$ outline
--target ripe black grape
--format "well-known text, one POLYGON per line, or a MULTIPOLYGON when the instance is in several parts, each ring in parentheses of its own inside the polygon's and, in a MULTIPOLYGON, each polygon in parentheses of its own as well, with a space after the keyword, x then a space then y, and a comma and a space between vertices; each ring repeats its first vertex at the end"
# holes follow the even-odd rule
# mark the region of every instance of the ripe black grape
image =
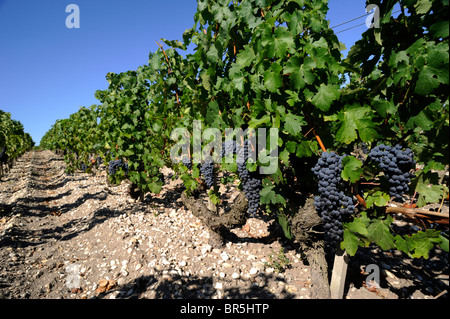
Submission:
POLYGON ((81 165, 81 169, 84 173, 85 171, 86 173, 87 167, 83 162, 81 165))
POLYGON ((325 239, 328 245, 333 247, 342 240, 342 218, 347 215, 353 214, 355 209, 353 197, 349 196, 344 193, 344 186, 341 178, 342 164, 341 164, 343 157, 333 152, 323 152, 317 163, 312 170, 318 180, 318 189, 319 195, 314 198, 314 204, 324 223, 325 235, 325 239))
POLYGON ((192 163, 190 158, 186 156, 185 155, 182 159, 182 163, 189 169, 192 169, 192 163))
POLYGON ((203 162, 200 166, 200 171, 204 178, 207 186, 209 188, 215 185, 214 165, 214 163, 211 158, 205 162, 203 162))
POLYGON ((367 144, 363 142, 362 144, 361 142, 361 150, 362 150, 364 154, 368 154, 369 152, 369 150, 367 144))
POLYGON ((390 185, 389 192, 390 196, 401 202, 403 201, 402 196, 405 192, 409 191, 409 184, 411 179, 414 175, 409 172, 415 167, 414 154, 411 149, 407 148, 403 149, 401 145, 390 146, 388 145, 380 144, 372 149, 369 154, 368 160, 375 162, 384 173, 390 185))
MULTIPOLYGON (((237 154, 237 166, 238 174, 243 186, 244 193, 248 201, 248 212, 253 218, 257 212, 259 208, 260 198, 260 193, 262 186, 262 182, 259 174, 255 172, 249 172, 246 166, 249 155, 249 147, 251 147, 249 140, 245 140, 242 146, 238 144, 234 147, 237 154)), ((226 144, 224 148, 226 149, 226 144)))
POLYGON ((128 163, 123 162, 120 158, 119 160, 114 160, 109 162, 108 171, 110 176, 111 175, 115 175, 118 169, 121 168, 125 171, 126 175, 128 172, 128 163))
POLYGON ((236 141, 232 140, 226 140, 222 145, 222 158, 228 155, 229 154, 236 154, 236 149, 237 149, 236 145, 236 141))

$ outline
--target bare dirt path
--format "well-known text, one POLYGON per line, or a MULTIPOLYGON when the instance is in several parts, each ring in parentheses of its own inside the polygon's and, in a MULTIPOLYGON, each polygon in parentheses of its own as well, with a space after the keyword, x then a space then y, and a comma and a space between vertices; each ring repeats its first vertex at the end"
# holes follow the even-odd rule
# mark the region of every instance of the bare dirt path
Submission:
MULTIPOLYGON (((158 197, 148 195, 143 203, 137 203, 127 194, 128 185, 107 186, 104 169, 94 175, 79 173, 69 175, 64 172, 65 164, 61 157, 49 151, 33 151, 24 155, 7 175, 0 180, 0 298, 65 298, 69 299, 110 298, 288 298, 306 299, 311 297, 310 267, 303 262, 302 254, 279 238, 275 238, 268 243, 258 239, 267 231, 267 224, 257 219, 249 219, 244 227, 232 230, 239 238, 220 248, 209 246, 209 232, 199 219, 185 208, 181 200, 182 182, 178 179, 172 180, 173 171, 167 169, 163 171, 166 184, 158 197)), ((436 249, 428 261, 411 261, 390 252, 381 252, 375 248, 367 248, 350 262, 345 298, 432 298, 448 286, 448 255, 436 249), (382 269, 382 287, 376 291, 370 291, 362 285, 366 275, 361 274, 361 268, 376 262, 382 269)))

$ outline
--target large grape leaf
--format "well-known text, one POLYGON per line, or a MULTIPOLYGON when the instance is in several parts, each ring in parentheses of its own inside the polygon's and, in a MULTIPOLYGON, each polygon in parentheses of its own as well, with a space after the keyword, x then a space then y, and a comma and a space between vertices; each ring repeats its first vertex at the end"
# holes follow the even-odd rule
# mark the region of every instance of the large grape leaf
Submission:
POLYGON ((368 238, 376 244, 380 246, 384 250, 388 250, 395 247, 394 236, 391 234, 389 226, 392 222, 392 216, 387 216, 384 220, 380 219, 376 219, 371 221, 370 225, 368 227, 368 238))
POLYGON ((362 141, 368 142, 378 136, 376 128, 376 123, 372 121, 372 114, 371 110, 369 106, 364 106, 362 107, 357 104, 352 106, 346 106, 344 110, 338 113, 338 118, 341 124, 336 134, 336 138, 340 143, 348 144, 356 140, 358 136, 358 132, 362 141))
POLYGON ((278 204, 276 203, 286 204, 285 200, 280 194, 274 193, 276 192, 272 189, 276 187, 275 186, 270 185, 272 186, 266 186, 262 189, 260 193, 261 197, 261 203, 264 204, 270 204, 268 203, 278 204))
POLYGON ((296 135, 301 131, 302 125, 305 125, 306 123, 301 116, 295 115, 291 113, 289 113, 284 117, 285 122, 284 129, 290 134, 295 136, 296 135))
POLYGON ((355 218, 350 222, 344 223, 344 227, 343 240, 340 245, 341 249, 345 249, 350 256, 353 256, 356 252, 359 246, 364 246, 370 243, 367 238, 368 234, 367 226, 371 220, 368 220, 366 215, 363 211, 361 217, 355 218))
POLYGON ((357 159, 353 156, 347 156, 343 158, 342 162, 343 168, 341 173, 341 177, 346 181, 351 181, 349 182, 354 183, 359 180, 363 171, 362 166, 362 162, 357 159))
POLYGON ((267 70, 265 71, 264 76, 264 84, 267 89, 271 92, 276 92, 278 89, 282 84, 281 72, 282 68, 279 63, 274 62, 276 63, 272 63, 271 67, 267 70))
POLYGON ((294 40, 292 35, 288 32, 286 27, 277 27, 272 33, 272 27, 266 26, 265 31, 262 36, 262 44, 266 51, 268 56, 271 57, 284 58, 289 51, 294 48, 294 40))
POLYGON ((396 235, 395 238, 395 245, 398 250, 402 251, 411 256, 411 252, 414 248, 415 244, 413 240, 412 240, 410 236, 407 236, 403 237, 399 235, 396 235))
POLYGON ((427 57, 427 63, 423 65, 419 73, 418 78, 415 89, 415 92, 421 95, 425 95, 429 94, 441 84, 449 85, 449 62, 448 45, 446 50, 439 46, 434 46, 429 49, 430 51, 427 57))
POLYGON ((313 70, 316 66, 316 64, 314 60, 310 58, 305 58, 303 62, 297 57, 293 55, 287 62, 284 68, 285 74, 289 74, 289 77, 291 81, 293 89, 299 90, 303 88, 306 84, 310 84, 314 83, 315 77, 313 70))
POLYGON ((379 207, 384 207, 388 203, 390 199, 389 195, 379 190, 374 190, 368 192, 365 197, 366 205, 367 208, 371 208, 374 204, 379 207))
POLYGON ((330 107, 334 100, 338 99, 340 95, 339 89, 340 89, 339 85, 327 85, 323 83, 319 85, 319 87, 317 92, 311 100, 312 104, 321 110, 325 112, 329 110, 330 107))
POLYGON ((236 64, 237 64, 242 68, 250 66, 254 61, 255 61, 256 57, 255 53, 252 47, 248 45, 247 45, 237 54, 236 59, 236 64))
POLYGON ((341 249, 345 250, 350 256, 354 256, 357 250, 360 245, 360 240, 358 236, 356 234, 351 231, 347 229, 345 229, 343 233, 343 240, 340 244, 341 249))
POLYGON ((412 235, 411 234, 411 238, 414 242, 414 253, 411 255, 415 258, 423 257, 428 260, 430 248, 431 250, 437 242, 441 244, 440 231, 433 229, 428 229, 424 232, 419 232, 412 235))
POLYGON ((417 206, 421 207, 429 203, 434 203, 438 202, 444 195, 444 187, 441 185, 439 185, 439 177, 437 173, 421 171, 416 178, 412 180, 410 188, 415 191, 418 195, 417 206))

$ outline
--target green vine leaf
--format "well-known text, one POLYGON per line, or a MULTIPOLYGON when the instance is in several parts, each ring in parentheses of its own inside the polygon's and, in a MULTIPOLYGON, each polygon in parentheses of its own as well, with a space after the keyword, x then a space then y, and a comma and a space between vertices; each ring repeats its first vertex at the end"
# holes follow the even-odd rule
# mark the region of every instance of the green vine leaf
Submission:
POLYGON ((358 138, 358 132, 362 142, 368 142, 378 137, 378 133, 376 129, 376 123, 373 122, 372 117, 372 112, 369 106, 365 106, 361 107, 358 103, 353 105, 346 105, 345 110, 338 113, 338 118, 340 121, 340 127, 336 134, 336 138, 340 143, 348 144, 354 141, 358 138))
POLYGON ((284 127, 287 132, 292 135, 295 136, 301 131, 302 127, 302 126, 306 125, 306 123, 301 116, 295 115, 291 113, 289 113, 284 117, 285 123, 284 127))
POLYGON ((439 177, 437 173, 429 171, 427 172, 421 171, 416 178, 411 181, 411 187, 418 195, 417 206, 422 207, 429 203, 434 203, 438 202, 444 196, 445 192, 444 185, 439 185, 439 177))
POLYGON ((363 172, 362 166, 362 162, 357 159, 353 156, 347 156, 342 159, 342 164, 343 168, 341 174, 342 179, 346 181, 351 181, 349 182, 354 183, 360 179, 363 172))
POLYGON ((394 237, 390 231, 390 227, 389 226, 393 221, 392 217, 388 215, 385 219, 378 219, 372 220, 370 224, 367 229, 368 231, 368 238, 376 244, 383 250, 388 250, 395 247, 395 242, 394 237))
POLYGON ((319 109, 325 112, 327 112, 329 109, 332 103, 339 98, 340 94, 339 89, 339 85, 327 85, 323 83, 319 85, 319 87, 317 92, 311 100, 311 103, 319 109))
POLYGON ((390 200, 390 196, 388 194, 376 189, 365 194, 366 207, 371 209, 374 205, 378 207, 385 207, 389 201, 390 200))
POLYGON ((361 241, 357 235, 353 232, 347 229, 344 229, 343 236, 343 240, 340 244, 341 249, 345 250, 350 256, 354 256, 356 254, 357 250, 361 243, 361 241))
POLYGON ((429 256, 429 251, 433 248, 435 244, 438 244, 442 242, 439 231, 434 229, 428 229, 424 232, 419 232, 412 235, 410 239, 414 241, 414 253, 411 255, 415 258, 423 257, 428 260, 429 256))
POLYGON ((282 83, 281 74, 282 68, 280 64, 276 63, 272 63, 271 67, 267 70, 264 73, 264 84, 268 91, 276 93, 275 92, 281 87, 282 83))

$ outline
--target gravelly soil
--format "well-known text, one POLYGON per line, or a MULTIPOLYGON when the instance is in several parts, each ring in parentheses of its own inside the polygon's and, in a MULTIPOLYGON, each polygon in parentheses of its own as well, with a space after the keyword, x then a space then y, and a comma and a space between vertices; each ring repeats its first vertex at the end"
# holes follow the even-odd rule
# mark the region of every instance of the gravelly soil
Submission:
MULTIPOLYGON (((80 173, 69 175, 64 172, 65 164, 60 157, 49 151, 26 153, 0 182, 0 298, 63 298, 72 299, 109 298, 291 298, 306 299, 310 297, 311 286, 308 267, 303 260, 300 252, 277 237, 268 243, 259 239, 266 236, 269 223, 259 219, 249 219, 245 227, 232 229, 239 239, 215 249, 208 244, 209 233, 205 226, 183 206, 180 197, 182 186, 181 180, 169 178, 174 174, 170 169, 163 169, 166 184, 158 197, 148 195, 143 203, 137 203, 129 197, 127 183, 116 186, 107 186, 105 172, 101 170, 95 175, 80 173)), ((437 249, 428 261, 409 261, 410 268, 405 268, 404 257, 401 265, 396 264, 397 256, 368 248, 350 263, 346 298, 431 298, 448 288, 448 255, 437 249), (362 285, 365 278, 358 269, 375 261, 382 266, 382 287, 372 292, 362 285)), ((231 197, 236 196, 238 191, 230 191, 231 197)))

